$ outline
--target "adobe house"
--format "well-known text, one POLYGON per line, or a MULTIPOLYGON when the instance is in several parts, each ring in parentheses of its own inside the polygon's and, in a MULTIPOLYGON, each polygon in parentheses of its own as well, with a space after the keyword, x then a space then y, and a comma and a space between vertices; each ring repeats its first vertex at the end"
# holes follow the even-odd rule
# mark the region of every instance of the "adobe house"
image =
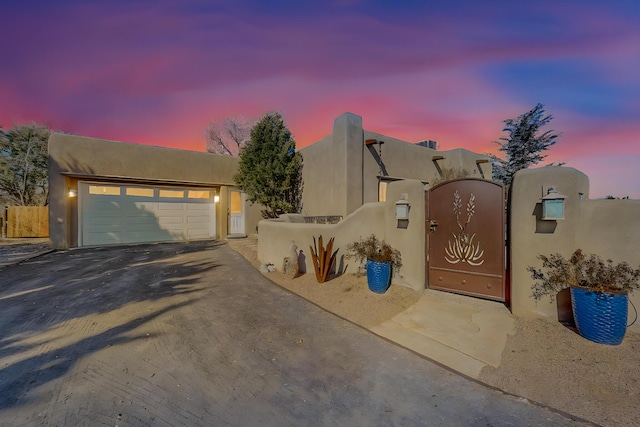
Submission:
MULTIPOLYGON (((118 142, 58 133, 53 133, 49 139, 50 221, 50 237, 53 248, 215 238, 224 238, 255 233, 262 217, 259 206, 246 203, 245 196, 234 184, 233 177, 237 170, 238 158, 205 153, 118 142)), ((384 200, 387 183, 403 178, 415 178, 427 182, 437 176, 440 167, 464 167, 474 175, 490 177, 491 169, 488 158, 461 149, 442 152, 363 130, 361 116, 346 113, 336 119, 332 135, 301 150, 304 157, 303 176, 304 180, 303 213, 310 216, 330 216, 345 217, 366 202, 384 200)))
MULTIPOLYGON (((447 169, 466 169, 471 175, 470 185, 492 186, 490 158, 462 149, 439 151, 432 147, 413 144, 365 130, 360 116, 346 113, 336 119, 332 135, 302 149, 304 187, 302 215, 282 215, 278 220, 262 220, 259 206, 251 206, 233 181, 239 159, 226 156, 132 144, 54 133, 49 139, 49 160, 50 238, 54 248, 178 240, 223 238, 259 232, 258 257, 262 263, 280 266, 293 239, 305 254, 314 236, 335 237, 335 246, 343 256, 346 244, 374 233, 401 251, 404 265, 393 282, 419 291, 427 287, 438 288, 438 275, 430 281, 430 257, 435 245, 428 242, 440 225, 433 222, 432 204, 426 200, 434 181, 447 169), (408 217, 398 220, 396 206, 400 201, 409 205, 408 217)), ((529 266, 539 265, 536 255, 558 252, 568 255, 577 248, 636 266, 640 263, 640 200, 590 200, 588 177, 573 168, 550 167, 519 171, 514 177, 511 194, 508 295, 487 294, 489 299, 506 300, 515 315, 554 319, 557 315, 555 305, 531 299, 529 266), (541 217, 541 201, 550 186, 564 195, 564 218, 548 221, 541 217)), ((478 233, 489 227, 480 217, 482 197, 474 199, 460 192, 459 201, 467 206, 474 203, 475 215, 470 223, 478 233)), ((488 215, 497 223, 505 223, 504 211, 488 215)), ((348 261, 341 257, 338 269, 354 272, 348 261)), ((453 202, 440 202, 449 217, 453 202)), ((630 300, 640 308, 640 296, 637 292, 630 300)))
POLYGON ((363 128, 362 117, 351 113, 344 113, 335 120, 333 134, 309 146, 300 149, 304 159, 303 176, 304 181, 303 204, 303 216, 347 216, 366 203, 386 200, 386 190, 389 183, 401 180, 412 179, 427 184, 439 178, 445 169, 466 170, 470 176, 490 180, 492 176, 492 169, 489 157, 461 149, 441 151, 435 149, 435 144, 419 145, 369 131, 363 128))
POLYGON ((50 239, 53 247, 59 249, 81 246, 89 246, 182 240, 225 238, 229 236, 243 236, 256 230, 258 221, 262 219, 259 206, 252 206, 245 201, 245 195, 234 185, 233 176, 237 172, 238 158, 205 153, 110 141, 64 134, 54 133, 49 140, 49 195, 50 239))
MULTIPOLYGON (((311 261, 307 250, 315 237, 323 235, 324 239, 335 238, 334 248, 339 248, 339 267, 355 273, 355 267, 344 257, 347 244, 373 234, 389 243, 401 252, 404 265, 400 273, 394 276, 394 282, 420 291, 426 287, 426 220, 425 191, 447 170, 465 170, 472 178, 489 183, 492 169, 489 157, 461 149, 440 151, 428 146, 414 144, 363 129, 362 117, 347 112, 337 118, 331 135, 301 150, 304 160, 303 174, 304 184, 302 215, 283 215, 277 220, 264 220, 259 223, 259 236, 258 258, 264 264, 281 265, 292 240, 306 254, 307 264, 311 261), (409 205, 409 218, 402 220, 396 218, 396 202, 401 200, 409 205)), ((504 215, 499 213, 498 222, 504 215)))

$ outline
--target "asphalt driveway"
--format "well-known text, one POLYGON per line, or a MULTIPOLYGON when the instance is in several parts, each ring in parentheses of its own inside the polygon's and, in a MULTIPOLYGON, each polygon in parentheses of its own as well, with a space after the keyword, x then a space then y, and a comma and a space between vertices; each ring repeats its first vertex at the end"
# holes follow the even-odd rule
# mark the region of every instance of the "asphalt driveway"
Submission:
POLYGON ((0 425, 120 425, 187 426, 314 425, 421 426, 578 425, 560 414, 467 380, 343 320, 274 285, 223 242, 195 242, 84 249, 49 253, 19 264, 0 268, 0 425))

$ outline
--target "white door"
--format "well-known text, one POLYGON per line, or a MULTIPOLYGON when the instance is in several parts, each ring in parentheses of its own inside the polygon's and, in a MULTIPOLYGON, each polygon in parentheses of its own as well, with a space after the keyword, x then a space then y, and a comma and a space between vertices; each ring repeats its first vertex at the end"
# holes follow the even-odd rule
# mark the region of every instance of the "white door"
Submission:
POLYGON ((235 191, 231 190, 230 193, 230 199, 229 218, 230 216, 229 232, 228 234, 232 235, 237 234, 244 235, 245 233, 244 220, 245 194, 239 191, 235 191))
POLYGON ((79 246, 99 246, 101 245, 215 238, 215 228, 214 189, 205 188, 156 187, 128 184, 90 183, 81 182, 79 188, 79 246))

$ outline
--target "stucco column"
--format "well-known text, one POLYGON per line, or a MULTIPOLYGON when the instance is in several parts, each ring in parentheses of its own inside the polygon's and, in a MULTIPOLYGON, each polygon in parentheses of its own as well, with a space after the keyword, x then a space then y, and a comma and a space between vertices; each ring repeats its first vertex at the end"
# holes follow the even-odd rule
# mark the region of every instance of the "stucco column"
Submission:
POLYGON ((225 239, 228 234, 229 210, 229 186, 220 186, 219 191, 219 202, 217 203, 216 216, 216 222, 217 234, 220 239, 225 239))
POLYGON ((568 258, 578 247, 576 240, 576 233, 581 214, 581 195, 588 197, 589 185, 587 176, 573 168, 555 167, 545 167, 518 171, 513 181, 510 197, 511 307, 513 314, 524 317, 542 317, 557 319, 557 309, 555 304, 551 304, 547 297, 537 303, 531 296, 531 287, 533 280, 527 269, 530 266, 540 267, 541 263, 536 257, 541 254, 547 255, 559 253, 568 258), (542 220, 542 198, 550 187, 554 187, 558 192, 567 196, 564 203, 565 220, 542 220))
POLYGON ((338 212, 345 217, 360 207, 363 202, 363 169, 364 135, 362 117, 351 113, 344 113, 335 120, 332 138, 332 165, 334 169, 333 180, 334 193, 336 197, 336 207, 338 212))
POLYGON ((70 208, 67 198, 67 178, 60 173, 65 171, 60 164, 58 145, 55 144, 55 140, 59 137, 54 133, 50 138, 48 143, 49 161, 48 171, 49 181, 49 235, 51 246, 55 249, 63 249, 69 247, 69 222, 70 208))

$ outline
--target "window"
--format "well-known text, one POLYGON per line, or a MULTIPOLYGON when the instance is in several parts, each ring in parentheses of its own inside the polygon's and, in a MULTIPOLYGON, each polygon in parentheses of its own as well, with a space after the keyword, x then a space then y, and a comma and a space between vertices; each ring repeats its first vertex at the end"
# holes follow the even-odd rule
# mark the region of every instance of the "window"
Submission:
POLYGON ((127 187, 124 193, 128 196, 149 197, 154 197, 154 189, 150 188, 134 187, 127 187))
POLYGON ((172 190, 160 189, 159 192, 159 196, 165 198, 184 198, 184 190, 172 190))
POLYGON ((381 202, 385 202, 386 200, 386 198, 387 182, 382 181, 380 182, 379 183, 379 190, 378 201, 381 202))
POLYGON ((206 190, 188 190, 188 196, 186 197, 193 199, 209 199, 210 197, 210 191, 206 190))
POLYGON ((118 186, 102 186, 90 185, 89 188, 89 194, 98 195, 118 195, 118 197, 121 193, 121 188, 118 186))
POLYGON ((242 213, 242 202, 241 193, 236 191, 232 191, 231 194, 230 212, 233 213, 242 213))

